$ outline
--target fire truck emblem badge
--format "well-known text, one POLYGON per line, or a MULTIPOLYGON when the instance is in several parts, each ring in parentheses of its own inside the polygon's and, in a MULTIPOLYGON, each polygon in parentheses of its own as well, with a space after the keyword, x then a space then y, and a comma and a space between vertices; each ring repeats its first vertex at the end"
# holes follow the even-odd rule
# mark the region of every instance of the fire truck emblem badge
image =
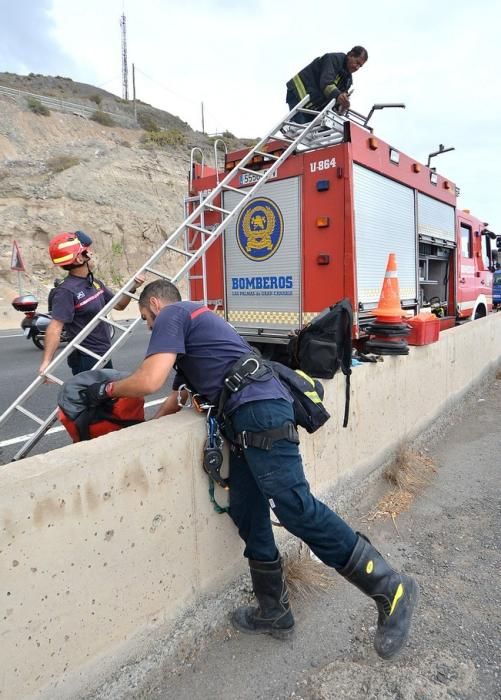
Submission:
POLYGON ((236 230, 238 244, 243 254, 249 259, 255 261, 261 261, 270 258, 277 250, 281 243, 283 235, 283 219, 281 211, 274 202, 266 198, 259 198, 253 200, 243 209, 238 218, 236 230))

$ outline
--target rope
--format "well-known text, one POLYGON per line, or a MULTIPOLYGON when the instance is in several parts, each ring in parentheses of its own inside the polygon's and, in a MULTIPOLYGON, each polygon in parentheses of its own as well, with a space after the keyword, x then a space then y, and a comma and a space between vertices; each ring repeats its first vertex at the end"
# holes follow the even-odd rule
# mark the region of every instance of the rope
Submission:
POLYGON ((217 502, 214 494, 215 490, 214 480, 209 476, 208 477, 209 483, 209 487, 208 491, 210 500, 213 505, 214 509, 217 514, 229 514, 229 506, 224 507, 220 506, 217 502))

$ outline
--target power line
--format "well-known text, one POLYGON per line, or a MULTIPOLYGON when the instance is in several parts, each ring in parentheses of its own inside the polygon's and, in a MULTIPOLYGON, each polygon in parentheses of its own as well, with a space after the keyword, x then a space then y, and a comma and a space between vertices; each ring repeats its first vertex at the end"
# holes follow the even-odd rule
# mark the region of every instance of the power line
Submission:
MULTIPOLYGON (((190 104, 198 107, 200 104, 200 100, 194 100, 179 94, 156 79, 147 74, 143 71, 135 64, 136 71, 156 85, 165 91, 190 104)), ((204 112, 210 116, 215 122, 224 122, 224 120, 220 118, 220 116, 215 115, 211 110, 206 108, 205 103, 204 104, 204 112)))

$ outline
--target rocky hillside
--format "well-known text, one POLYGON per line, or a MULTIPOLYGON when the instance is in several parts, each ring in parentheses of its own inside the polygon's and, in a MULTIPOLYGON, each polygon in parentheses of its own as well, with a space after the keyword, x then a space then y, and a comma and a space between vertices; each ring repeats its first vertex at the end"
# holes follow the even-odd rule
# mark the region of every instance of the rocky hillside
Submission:
MULTIPOLYGON (((52 110, 46 115, 23 96, 15 98, 0 95, 0 295, 4 306, 16 294, 17 276, 10 269, 12 241, 17 240, 28 272, 23 277, 23 288, 38 294, 43 299, 55 274, 47 253, 48 240, 58 231, 82 229, 94 238, 99 272, 105 281, 115 287, 128 278, 181 222, 191 148, 200 145, 206 153, 207 162, 212 163, 213 144, 207 136, 194 131, 178 118, 142 103, 138 107, 138 121, 144 128, 124 128, 113 121, 108 125, 72 114, 52 110)), ((40 76, 24 77, 0 72, 0 85, 45 95, 56 95, 62 99, 94 106, 97 111, 131 116, 133 107, 110 93, 66 79, 40 76)), ((178 261, 166 259, 164 268, 171 273, 178 265, 178 261)), ((233 141, 228 147, 238 146, 239 142, 233 141)))

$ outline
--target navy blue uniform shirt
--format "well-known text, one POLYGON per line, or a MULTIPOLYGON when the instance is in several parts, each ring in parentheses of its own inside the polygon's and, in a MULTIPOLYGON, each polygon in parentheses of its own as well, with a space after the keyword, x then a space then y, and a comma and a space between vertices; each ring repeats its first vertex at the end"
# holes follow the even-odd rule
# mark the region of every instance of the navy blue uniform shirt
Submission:
MULTIPOLYGON (((146 357, 159 353, 177 353, 177 374, 172 388, 176 389, 185 382, 190 389, 216 405, 223 386, 224 377, 237 360, 252 349, 227 322, 198 303, 186 301, 181 301, 167 306, 162 309, 155 320, 146 357)), ((265 381, 251 382, 239 392, 231 396, 225 407, 225 412, 228 416, 239 406, 248 402, 266 399, 285 399, 292 403, 289 393, 274 376, 265 381)))
MULTIPOLYGON (((79 277, 72 275, 68 275, 61 284, 54 291, 52 303, 52 318, 63 323, 70 340, 74 338, 102 309, 113 297, 114 293, 98 280, 94 280, 92 285, 86 277, 79 277)), ((103 355, 111 346, 109 327, 101 322, 96 327, 80 344, 97 354, 103 355)))

